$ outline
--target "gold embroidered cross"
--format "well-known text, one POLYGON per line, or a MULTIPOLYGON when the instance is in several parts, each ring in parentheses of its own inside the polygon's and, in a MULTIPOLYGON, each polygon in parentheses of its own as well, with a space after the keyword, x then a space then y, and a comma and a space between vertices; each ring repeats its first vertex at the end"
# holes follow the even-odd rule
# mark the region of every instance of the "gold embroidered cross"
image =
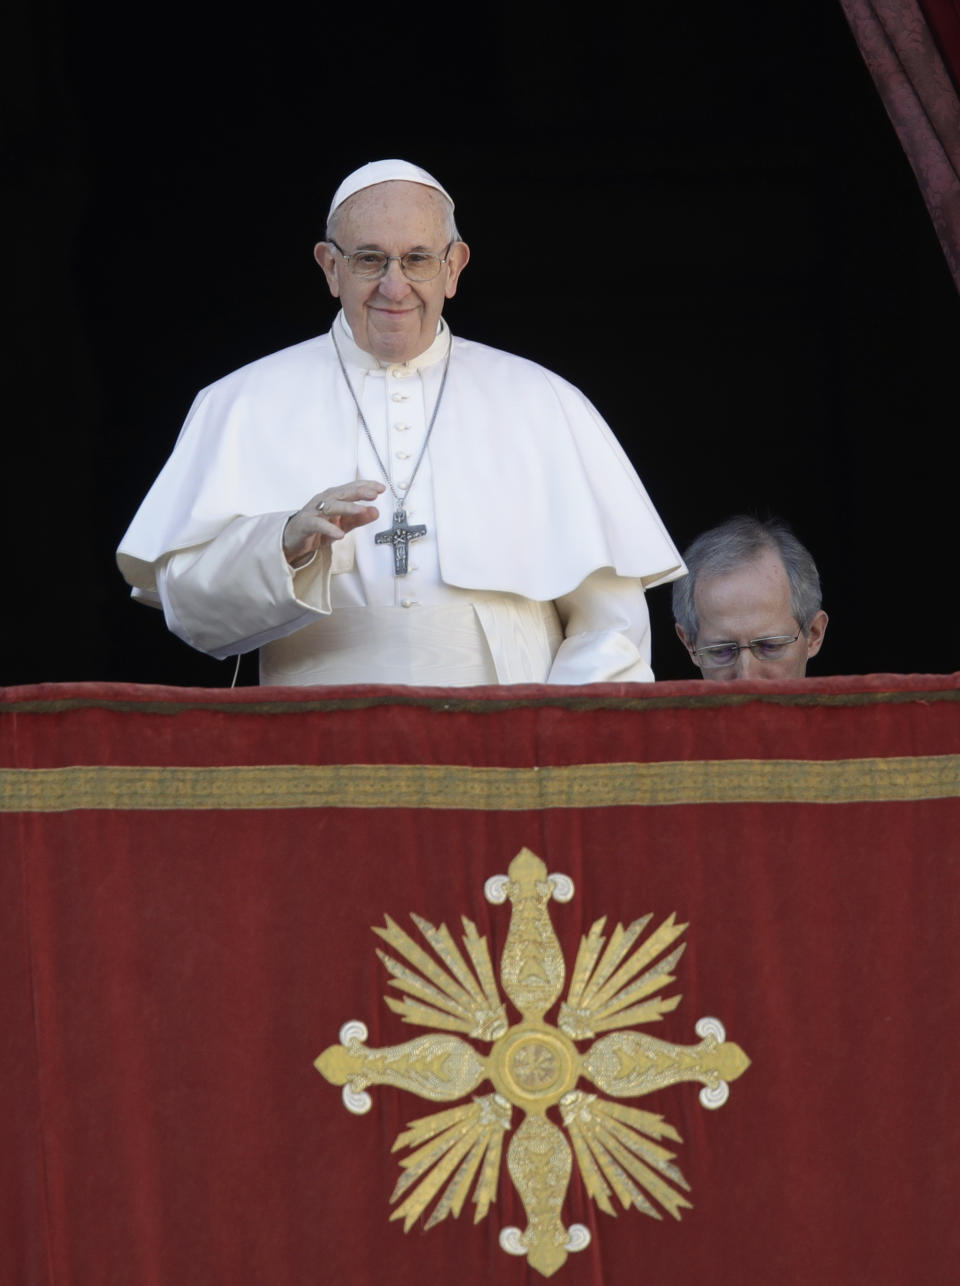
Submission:
POLYGON ((601 918, 582 939, 567 993, 554 1026, 543 1019, 561 995, 567 971, 547 908, 549 900, 569 901, 574 889, 567 877, 551 875, 538 856, 523 848, 503 876, 486 881, 488 900, 512 903, 511 921, 500 964, 500 982, 522 1020, 511 1025, 497 988, 486 940, 463 917, 465 958, 447 929, 412 916, 432 955, 389 918, 376 932, 400 958, 377 951, 404 999, 386 996, 386 1003, 406 1022, 433 1030, 401 1045, 368 1049, 364 1024, 348 1023, 340 1030, 341 1043, 327 1048, 314 1064, 329 1082, 342 1086, 345 1105, 356 1113, 370 1109, 369 1085, 390 1085, 434 1101, 457 1101, 490 1080, 494 1091, 415 1121, 396 1139, 393 1150, 411 1148, 390 1201, 403 1200, 390 1219, 403 1218, 405 1232, 436 1201, 425 1227, 459 1214, 473 1184, 474 1223, 484 1218, 497 1192, 504 1134, 511 1128, 514 1107, 525 1114, 507 1149, 507 1167, 527 1213, 527 1229, 503 1228, 499 1243, 508 1253, 523 1254, 541 1275, 551 1276, 573 1251, 585 1248, 591 1236, 583 1225, 564 1226, 561 1214, 575 1155, 587 1192, 607 1214, 616 1215, 611 1198, 659 1219, 658 1205, 679 1219, 688 1185, 661 1138, 681 1142, 678 1133, 658 1115, 608 1100, 635 1098, 680 1081, 700 1081, 703 1106, 719 1107, 750 1062, 740 1046, 727 1042, 720 1022, 704 1018, 695 1026, 701 1042, 691 1046, 674 1045, 628 1028, 657 1020, 677 1007, 681 998, 655 994, 675 980, 672 971, 685 948, 673 946, 686 927, 671 916, 643 940, 650 916, 616 928, 607 943, 601 918), (546 1114, 556 1108, 567 1136, 546 1114), (578 1087, 586 1079, 608 1099, 578 1087), (482 1055, 470 1040, 491 1045, 482 1055), (576 1044, 593 1042, 581 1053, 576 1044))

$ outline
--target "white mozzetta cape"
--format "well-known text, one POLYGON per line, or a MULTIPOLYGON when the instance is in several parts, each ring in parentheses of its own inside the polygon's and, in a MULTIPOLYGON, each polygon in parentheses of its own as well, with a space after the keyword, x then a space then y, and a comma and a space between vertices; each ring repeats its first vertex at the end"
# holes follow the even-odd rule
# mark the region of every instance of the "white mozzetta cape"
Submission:
MULTIPOLYGON (((472 342, 454 338, 448 380, 423 471, 432 481, 433 530, 442 585, 473 592, 487 604, 492 592, 544 604, 565 598, 598 571, 607 585, 623 577, 642 601, 642 588, 681 575, 684 565, 625 454, 591 404, 568 382, 530 361, 472 342)), ((246 532, 250 520, 275 516, 269 538, 279 551, 283 520, 317 491, 361 476, 377 477, 329 333, 255 362, 210 385, 196 397, 171 457, 143 503, 118 550, 118 564, 138 597, 157 602, 173 554, 209 545, 228 530, 246 532)), ((331 611, 326 590, 303 594, 291 585, 321 575, 287 572, 296 609, 264 614, 261 631, 246 622, 208 628, 178 628, 179 609, 162 594, 170 625, 191 643, 218 656, 249 649, 292 633, 331 611)), ((343 328, 337 331, 355 388, 364 375, 350 360, 364 359, 343 328)), ((333 573, 354 567, 350 537, 332 550, 333 573)), ((357 542, 371 542, 391 510, 389 492, 381 499, 381 521, 354 533, 357 542)), ((420 371, 434 401, 443 364, 435 361, 420 371)), ((558 681, 573 682, 620 676, 578 670, 558 681)), ((227 574, 222 566, 208 578, 213 597, 227 574)), ((389 551, 378 547, 377 558, 389 559, 389 551)), ((210 621, 231 613, 215 609, 210 621)), ((269 579, 260 567, 253 580, 269 579)), ((497 663, 497 678, 508 680, 497 663)))

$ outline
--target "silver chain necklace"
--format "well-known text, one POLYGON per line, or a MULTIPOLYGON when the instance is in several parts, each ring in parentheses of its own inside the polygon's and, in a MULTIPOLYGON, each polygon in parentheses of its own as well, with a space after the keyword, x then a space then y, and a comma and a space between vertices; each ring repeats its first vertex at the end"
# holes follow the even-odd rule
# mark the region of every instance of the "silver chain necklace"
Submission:
POLYGON ((408 574, 409 542, 426 534, 427 528, 423 523, 411 527, 407 522, 405 499, 412 487, 423 459, 435 424, 445 388, 452 349, 452 334, 449 339, 440 388, 423 443, 406 487, 398 494, 377 448, 345 366, 334 331, 330 332, 341 370, 357 410, 360 421, 385 481, 394 499, 394 509, 392 527, 375 534, 375 543, 392 545, 394 557, 394 572, 396 576, 408 574))

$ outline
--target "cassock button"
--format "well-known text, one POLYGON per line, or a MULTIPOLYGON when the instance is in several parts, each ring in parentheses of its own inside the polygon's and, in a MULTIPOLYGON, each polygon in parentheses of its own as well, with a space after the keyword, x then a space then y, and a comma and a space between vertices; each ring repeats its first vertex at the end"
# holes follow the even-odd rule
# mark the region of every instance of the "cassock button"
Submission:
MULTIPOLYGON (((404 479, 398 481, 396 485, 402 490, 406 490, 410 484, 409 479, 404 479)), ((408 515, 413 512, 410 510, 408 510, 408 515)))
POLYGON ((397 451, 395 454, 396 458, 399 459, 404 460, 409 458, 409 452, 403 451, 397 451))
POLYGON ((418 605, 417 600, 409 598, 405 598, 401 600, 401 606, 404 608, 409 608, 413 606, 418 605))
POLYGON ((391 399, 395 402, 402 402, 408 400, 410 395, 402 392, 395 392, 391 395, 391 399))
POLYGON ((404 422, 399 422, 394 424, 395 431, 406 431, 410 429, 410 425, 404 422))

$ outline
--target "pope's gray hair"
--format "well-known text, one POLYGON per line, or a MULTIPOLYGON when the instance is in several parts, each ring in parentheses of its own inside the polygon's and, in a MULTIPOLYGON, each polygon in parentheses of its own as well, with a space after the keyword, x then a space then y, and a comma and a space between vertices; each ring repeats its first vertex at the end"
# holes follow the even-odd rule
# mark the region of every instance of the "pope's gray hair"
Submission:
POLYGON ((696 578, 727 574, 753 562, 764 550, 771 549, 779 554, 788 578, 791 594, 791 611, 799 626, 807 633, 812 619, 821 608, 821 588, 819 574, 812 556, 783 521, 776 519, 761 521, 749 515, 737 515, 698 536, 682 554, 690 575, 673 582, 672 605, 674 618, 692 645, 698 636, 699 626, 695 603, 696 578))
MULTIPOLYGON (((443 205, 445 220, 445 233, 448 242, 458 241, 462 239, 458 231, 455 220, 453 207, 439 190, 426 187, 426 191, 434 193, 436 197, 443 205)), ((343 202, 332 212, 327 221, 325 232, 325 241, 337 240, 337 225, 342 211, 352 198, 360 193, 354 193, 343 202)))

